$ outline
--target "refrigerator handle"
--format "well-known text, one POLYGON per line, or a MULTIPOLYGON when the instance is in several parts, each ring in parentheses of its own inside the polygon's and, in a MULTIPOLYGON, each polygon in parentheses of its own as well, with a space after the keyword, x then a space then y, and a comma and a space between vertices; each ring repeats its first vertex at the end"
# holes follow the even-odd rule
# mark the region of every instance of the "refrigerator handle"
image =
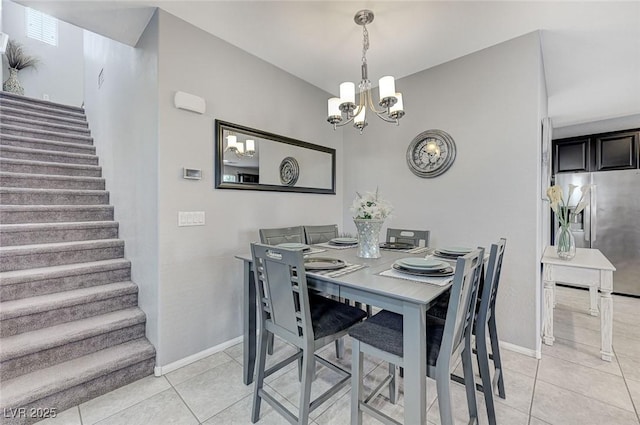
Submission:
POLYGON ((591 185, 590 197, 591 211, 590 228, 592 247, 594 242, 595 242, 597 238, 597 200, 596 185, 591 185))

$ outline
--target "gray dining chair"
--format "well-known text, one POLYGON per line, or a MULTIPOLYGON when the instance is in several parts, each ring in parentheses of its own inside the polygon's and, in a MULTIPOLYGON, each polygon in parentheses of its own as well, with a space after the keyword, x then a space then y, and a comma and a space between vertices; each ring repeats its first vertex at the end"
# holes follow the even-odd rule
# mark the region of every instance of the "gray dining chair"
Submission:
POLYGON ((425 247, 429 246, 430 231, 426 230, 413 230, 405 229, 387 228, 386 242, 408 243, 418 247, 418 246, 425 247))
POLYGON ((316 295, 308 290, 302 251, 286 249, 255 243, 251 245, 257 298, 259 306, 258 312, 260 327, 260 334, 257 347, 258 356, 256 366, 251 421, 255 424, 259 419, 262 399, 269 404, 288 421, 293 424, 307 424, 311 412, 349 383, 350 373, 338 366, 316 355, 316 351, 346 334, 349 328, 366 317, 366 312, 334 300, 316 295), (297 359, 301 364, 301 386, 298 417, 277 400, 263 383, 265 378, 297 359), (316 361, 342 375, 342 379, 311 402, 311 387, 314 375, 316 361), (266 370, 266 354, 268 337, 272 334, 297 347, 298 351, 293 355, 266 370))
POLYGON ((303 226, 296 226, 295 227, 273 228, 259 229, 260 240, 262 244, 273 245, 277 245, 281 243, 305 243, 305 236, 303 226))
POLYGON ((330 225, 307 225, 303 226, 304 228, 305 239, 307 244, 314 244, 328 242, 332 239, 339 237, 338 227, 335 223, 330 225))
MULTIPOLYGON (((479 294, 476 306, 476 317, 474 330, 475 338, 475 347, 473 351, 476 355, 482 384, 476 384, 477 390, 483 392, 489 425, 498 425, 495 412, 494 393, 497 386, 499 397, 505 399, 506 395, 504 383, 504 370, 502 366, 495 314, 495 306, 506 242, 506 238, 501 238, 499 242, 491 245, 485 278, 481 280, 479 294), (493 360, 494 372, 492 381, 490 369, 489 360, 493 360), (491 352, 488 351, 487 342, 487 330, 491 348, 491 352)), ((433 308, 427 312, 428 318, 434 320, 442 320, 448 305, 447 297, 441 297, 433 308)), ((463 382, 463 378, 452 374, 452 378, 458 382, 463 382)))
MULTIPOLYGON (((450 375, 457 362, 458 354, 462 357, 470 424, 478 424, 474 376, 471 353, 471 341, 475 308, 484 254, 484 248, 479 248, 464 256, 458 258, 450 294, 450 299, 445 324, 427 319, 427 374, 436 380, 441 425, 454 425, 450 388, 451 379, 450 375)), ((389 397, 395 404, 397 387, 396 366, 403 366, 403 315, 383 310, 362 323, 351 328, 348 333, 352 338, 352 424, 362 425, 363 411, 386 424, 400 425, 399 422, 372 407, 368 402, 383 389, 385 385, 389 385, 389 397), (376 356, 389 363, 389 374, 366 400, 363 391, 363 357, 365 353, 376 356)))

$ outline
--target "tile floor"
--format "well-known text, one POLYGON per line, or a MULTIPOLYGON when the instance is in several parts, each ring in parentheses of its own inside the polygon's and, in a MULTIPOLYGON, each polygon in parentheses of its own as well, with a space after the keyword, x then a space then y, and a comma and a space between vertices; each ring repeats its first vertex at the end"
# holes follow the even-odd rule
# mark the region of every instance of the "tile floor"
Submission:
MULTIPOLYGON (((496 398, 498 423, 507 425, 640 425, 640 299, 614 296, 614 349, 616 356, 610 364, 599 359, 599 318, 588 316, 588 291, 558 287, 558 301, 555 316, 556 343, 552 346, 543 346, 543 358, 539 360, 502 349, 507 399, 496 398)), ((61 413, 55 418, 39 423, 43 425, 84 425, 249 424, 252 398, 252 386, 244 386, 241 381, 241 344, 160 377, 148 377, 61 413)), ((349 386, 312 412, 312 425, 348 424, 350 412, 349 386)), ((298 392, 297 368, 293 365, 268 378, 267 382, 281 401, 296 411, 298 392)), ((467 414, 464 387, 454 383, 452 390, 457 423, 466 423, 467 414)), ((368 373, 365 385, 372 389, 386 372, 386 365, 368 358, 364 366, 368 373)), ((438 405, 435 401, 435 382, 428 378, 428 420, 430 425, 439 425, 438 405)), ((333 372, 319 366, 312 397, 320 393, 338 377, 333 372)), ((268 425, 287 424, 285 420, 263 402, 259 424, 268 425)), ((403 398, 401 393, 398 405, 391 405, 385 397, 377 396, 377 406, 393 417, 401 419, 403 398)), ((283 343, 276 343, 276 353, 269 360, 272 364, 292 352, 293 348, 283 343)), ((483 398, 478 392, 480 424, 487 424, 483 398)), ((350 365, 350 350, 347 342, 345 359, 339 361, 344 365, 350 365)), ((327 358, 334 359, 332 346, 322 352, 327 358)), ((379 423, 367 417, 366 424, 379 423)))

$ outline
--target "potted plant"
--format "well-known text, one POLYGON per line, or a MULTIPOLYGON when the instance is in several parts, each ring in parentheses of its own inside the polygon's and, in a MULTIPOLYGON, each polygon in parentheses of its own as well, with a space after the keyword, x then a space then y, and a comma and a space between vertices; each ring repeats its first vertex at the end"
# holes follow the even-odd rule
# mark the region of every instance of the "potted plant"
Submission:
POLYGON ((39 61, 36 57, 25 54, 22 45, 12 40, 9 40, 5 54, 6 55, 9 68, 9 77, 3 84, 3 90, 9 92, 21 95, 24 95, 24 90, 19 81, 17 75, 20 70, 31 67, 35 68, 39 61))

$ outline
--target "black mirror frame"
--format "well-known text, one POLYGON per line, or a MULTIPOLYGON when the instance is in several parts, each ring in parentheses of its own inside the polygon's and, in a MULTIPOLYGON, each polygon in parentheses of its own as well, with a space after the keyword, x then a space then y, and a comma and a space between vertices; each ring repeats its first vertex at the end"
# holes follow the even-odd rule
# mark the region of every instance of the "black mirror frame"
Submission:
POLYGON ((336 151, 335 149, 298 140, 283 136, 270 133, 228 122, 216 119, 215 122, 215 189, 231 189, 288 192, 313 193, 322 194, 336 194, 336 151), (295 146, 327 153, 331 155, 331 164, 332 172, 330 189, 306 187, 284 186, 255 183, 247 183, 223 182, 223 175, 224 165, 223 161, 224 153, 224 145, 223 132, 225 129, 266 139, 295 146))

